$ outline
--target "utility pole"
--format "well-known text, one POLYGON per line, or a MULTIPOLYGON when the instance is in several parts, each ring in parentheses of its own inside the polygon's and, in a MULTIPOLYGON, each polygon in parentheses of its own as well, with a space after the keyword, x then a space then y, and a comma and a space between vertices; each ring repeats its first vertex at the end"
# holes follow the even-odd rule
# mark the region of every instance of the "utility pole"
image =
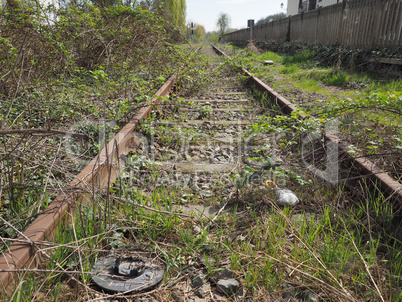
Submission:
POLYGON ((195 23, 191 22, 191 42, 194 43, 194 36, 193 38, 194 32, 194 24, 195 23))
POLYGON ((252 29, 254 25, 254 19, 249 19, 248 22, 248 26, 250 29, 250 41, 252 41, 252 29))

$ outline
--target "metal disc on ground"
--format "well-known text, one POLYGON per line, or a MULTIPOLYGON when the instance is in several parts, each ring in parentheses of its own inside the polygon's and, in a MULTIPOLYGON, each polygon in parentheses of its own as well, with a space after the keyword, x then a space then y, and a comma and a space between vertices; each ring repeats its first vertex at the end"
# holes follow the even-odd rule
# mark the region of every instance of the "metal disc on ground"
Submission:
POLYGON ((164 263, 160 260, 154 257, 149 253, 138 252, 128 253, 127 252, 123 254, 114 254, 108 255, 98 260, 94 265, 92 271, 92 279, 98 286, 108 292, 116 293, 127 292, 133 293, 134 292, 144 291, 153 287, 162 281, 166 268, 164 263))

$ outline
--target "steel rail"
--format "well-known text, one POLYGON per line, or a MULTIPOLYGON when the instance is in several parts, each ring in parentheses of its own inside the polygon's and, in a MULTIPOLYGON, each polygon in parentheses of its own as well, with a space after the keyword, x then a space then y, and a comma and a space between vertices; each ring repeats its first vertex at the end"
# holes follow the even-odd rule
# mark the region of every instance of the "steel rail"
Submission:
MULTIPOLYGON (((355 168, 363 178, 370 179, 373 185, 385 196, 390 198, 402 204, 402 184, 395 180, 387 173, 381 169, 372 162, 366 158, 355 158, 348 152, 347 144, 334 135, 325 134, 324 136, 326 141, 337 145, 339 150, 338 157, 338 163, 346 163, 355 168)), ((273 89, 242 67, 239 68, 241 72, 248 77, 249 82, 255 86, 259 90, 267 95, 271 101, 278 105, 283 113, 290 114, 297 111, 296 107, 292 103, 275 91, 273 89)), ((212 46, 214 50, 218 55, 230 58, 230 57, 217 47, 212 46)), ((302 117, 306 118, 307 117, 301 114, 302 117)))
POLYGON ((131 145, 135 137, 135 129, 142 121, 148 117, 154 106, 160 104, 161 98, 169 94, 176 80, 176 75, 173 75, 156 93, 150 105, 142 108, 117 134, 100 152, 74 179, 70 184, 70 188, 77 188, 76 192, 81 191, 92 192, 90 193, 69 193, 63 192, 54 199, 54 200, 46 209, 24 232, 20 234, 19 238, 24 240, 14 243, 3 252, 0 258, 0 287, 5 292, 10 292, 14 283, 18 280, 18 273, 23 268, 29 268, 39 263, 41 259, 38 250, 41 242, 51 239, 59 223, 66 221, 66 214, 70 212, 78 202, 90 201, 92 194, 108 185, 113 184, 119 174, 119 156, 126 154, 130 151, 131 145))

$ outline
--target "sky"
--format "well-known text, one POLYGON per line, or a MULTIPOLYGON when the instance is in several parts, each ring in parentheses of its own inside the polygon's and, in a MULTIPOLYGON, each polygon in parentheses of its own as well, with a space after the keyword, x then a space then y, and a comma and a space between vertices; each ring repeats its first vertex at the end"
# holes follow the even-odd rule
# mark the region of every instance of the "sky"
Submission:
POLYGON ((239 29, 247 27, 247 19, 254 19, 256 22, 263 17, 282 12, 286 14, 287 0, 186 0, 187 8, 187 22, 193 22, 204 26, 207 32, 217 30, 216 22, 221 12, 226 13, 231 17, 231 24, 230 28, 235 28, 239 29), (281 9, 281 2, 285 6, 281 9))

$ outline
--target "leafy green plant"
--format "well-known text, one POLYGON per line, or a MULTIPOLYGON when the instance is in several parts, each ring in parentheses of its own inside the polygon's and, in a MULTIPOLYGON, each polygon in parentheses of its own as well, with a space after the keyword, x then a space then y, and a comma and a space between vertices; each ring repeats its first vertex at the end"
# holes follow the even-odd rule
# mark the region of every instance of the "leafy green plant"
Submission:
POLYGON ((339 73, 333 73, 326 77, 323 82, 327 85, 334 86, 340 86, 345 85, 348 81, 348 77, 346 73, 342 72, 337 72, 339 73))
POLYGON ((315 52, 307 49, 292 56, 290 56, 286 55, 282 57, 282 63, 285 65, 298 64, 307 63, 313 60, 315 56, 315 52))

